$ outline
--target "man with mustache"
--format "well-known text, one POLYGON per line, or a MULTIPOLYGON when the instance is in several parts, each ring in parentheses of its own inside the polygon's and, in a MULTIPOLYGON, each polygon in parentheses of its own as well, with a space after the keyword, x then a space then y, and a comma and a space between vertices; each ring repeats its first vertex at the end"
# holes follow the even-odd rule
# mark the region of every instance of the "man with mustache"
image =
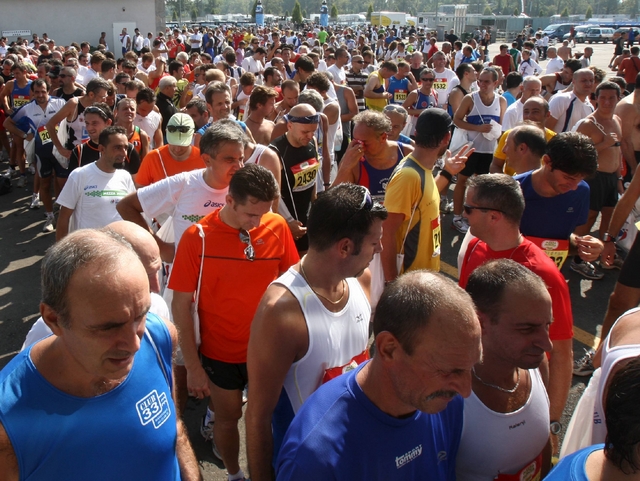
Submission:
POLYGON ((543 477, 550 468, 549 419, 549 401, 546 391, 548 369, 539 369, 545 355, 552 347, 548 331, 552 320, 552 300, 542 279, 527 268, 509 259, 499 259, 485 263, 471 274, 466 289, 473 299, 482 329, 483 360, 473 368, 472 393, 464 402, 464 426, 456 465, 458 481, 504 479, 519 479, 524 472, 543 477))
POLYGON ((455 464, 462 428, 463 398, 471 394, 471 369, 481 360, 480 326, 470 297, 450 280, 439 274, 421 270, 403 275, 385 288, 374 315, 375 354, 372 360, 323 386, 303 405, 287 431, 276 465, 277 480, 303 479, 312 480, 336 479, 399 480, 425 479, 425 472, 430 480, 455 480, 455 464))

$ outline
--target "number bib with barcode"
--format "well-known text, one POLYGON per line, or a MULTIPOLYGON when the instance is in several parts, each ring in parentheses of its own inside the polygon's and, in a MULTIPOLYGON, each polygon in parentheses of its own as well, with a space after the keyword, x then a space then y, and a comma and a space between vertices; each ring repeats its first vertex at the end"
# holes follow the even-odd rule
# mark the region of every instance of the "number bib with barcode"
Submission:
POLYGON ((320 166, 320 164, 316 158, 310 158, 310 159, 295 165, 290 168, 294 178, 293 192, 297 192, 304 191, 315 186, 316 179, 320 166))
POLYGON ((433 252, 432 257, 436 257, 440 255, 441 251, 441 243, 442 237, 441 228, 439 220, 439 217, 437 217, 431 221, 431 226, 433 246, 433 252))
POLYGON ((550 239, 530 236, 525 237, 543 250, 547 256, 553 260, 557 267, 561 269, 568 257, 569 253, 569 241, 567 240, 550 239))
POLYGON ((343 366, 334 367, 332 368, 326 369, 323 377, 322 384, 323 384, 343 374, 353 370, 357 368, 362 363, 369 359, 369 354, 368 350, 363 351, 363 352, 351 359, 351 361, 343 366))

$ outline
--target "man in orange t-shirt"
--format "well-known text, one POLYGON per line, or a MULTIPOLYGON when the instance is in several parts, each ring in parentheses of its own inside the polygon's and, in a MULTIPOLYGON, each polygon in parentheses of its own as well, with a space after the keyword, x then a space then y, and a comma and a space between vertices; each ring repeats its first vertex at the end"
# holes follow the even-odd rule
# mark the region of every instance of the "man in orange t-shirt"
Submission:
POLYGON ((260 300, 270 283, 299 260, 296 247, 286 221, 280 216, 270 211, 272 203, 279 195, 280 189, 272 173, 258 164, 249 164, 236 172, 231 179, 225 206, 213 212, 185 231, 178 246, 168 286, 174 290, 172 305, 173 318, 180 332, 180 343, 187 372, 187 384, 190 395, 201 399, 209 395, 215 408, 215 423, 213 427, 214 454, 219 455, 233 480, 243 478, 238 459, 239 445, 238 421, 242 415, 242 392, 248 382, 246 359, 251 324, 260 300), (194 323, 190 310, 194 293, 197 289, 203 250, 203 239, 204 235, 204 257, 198 303, 199 331, 202 341, 198 350, 194 323))
POLYGON ((135 183, 138 188, 147 186, 170 176, 180 173, 205 168, 205 164, 201 157, 199 149, 191 145, 195 127, 193 120, 187 113, 175 113, 168 122, 166 134, 167 144, 157 149, 150 151, 144 158, 136 176, 135 183))

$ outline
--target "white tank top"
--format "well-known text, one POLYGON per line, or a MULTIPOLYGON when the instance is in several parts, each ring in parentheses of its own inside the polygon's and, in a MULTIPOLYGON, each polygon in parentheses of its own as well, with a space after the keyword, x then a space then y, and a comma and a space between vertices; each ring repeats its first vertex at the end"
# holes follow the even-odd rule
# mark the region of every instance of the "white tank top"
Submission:
MULTIPOLYGON (((339 111, 338 119, 335 123, 328 126, 327 133, 327 137, 326 141, 328 142, 329 151, 331 158, 331 163, 333 163, 335 158, 335 151, 341 149, 343 137, 342 124, 340 118, 341 113, 339 111)), ((324 100, 324 107, 334 102, 338 104, 338 109, 340 110, 339 104, 337 100, 333 98, 328 98, 324 100)))
POLYGON ((253 164, 251 163, 259 164, 260 158, 263 153, 268 147, 264 145, 260 144, 255 144, 255 148, 253 152, 249 158, 245 160, 244 159, 244 164, 253 164))
MULTIPOLYGON (((475 125, 489 124, 492 119, 501 124, 500 115, 501 111, 500 102, 500 95, 494 93, 494 99, 491 105, 487 106, 482 102, 479 92, 474 92, 472 95, 474 105, 468 115, 466 121, 475 125)), ((473 146, 477 153, 494 153, 497 144, 497 140, 487 140, 481 132, 472 131, 468 131, 468 137, 469 141, 473 142, 473 146)))
MULTIPOLYGON (((592 435, 592 444, 597 444, 604 443, 607 433, 605 412, 603 406, 605 388, 610 377, 612 371, 619 362, 635 357, 640 356, 640 344, 621 345, 612 347, 610 345, 610 339, 611 335, 609 334, 606 339, 602 350, 601 367, 601 374, 595 401, 594 406, 594 411, 592 435)), ((611 334, 620 319, 628 315, 638 312, 640 308, 635 308, 626 312, 615 322, 610 331, 611 334)))
POLYGON ((298 411, 302 404, 322 383, 326 370, 338 367, 349 365, 353 358, 360 355, 367 350, 371 309, 365 293, 356 278, 348 278, 349 294, 348 302, 340 312, 332 312, 327 310, 300 273, 291 268, 275 282, 287 288, 297 299, 305 319, 309 335, 309 347, 304 357, 292 365, 287 374, 283 386, 294 413, 298 411))
POLYGON ((512 413, 498 413, 487 408, 473 392, 464 401, 464 421, 456 468, 458 481, 490 481, 500 474, 514 474, 533 461, 542 451, 549 439, 549 399, 538 369, 528 371, 531 379, 531 392, 528 400, 522 407, 512 413))

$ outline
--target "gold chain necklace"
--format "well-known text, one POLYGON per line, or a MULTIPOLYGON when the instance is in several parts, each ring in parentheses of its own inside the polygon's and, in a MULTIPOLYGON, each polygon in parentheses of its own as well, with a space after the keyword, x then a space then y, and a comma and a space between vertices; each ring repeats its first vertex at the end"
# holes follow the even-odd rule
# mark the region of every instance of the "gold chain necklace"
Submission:
POLYGON ((343 291, 341 297, 337 301, 333 301, 330 299, 324 296, 318 292, 311 286, 303 266, 302 260, 300 263, 300 267, 302 275, 312 291, 319 297, 327 301, 333 305, 339 304, 344 298, 346 292, 345 281, 343 278, 342 280, 343 291))

